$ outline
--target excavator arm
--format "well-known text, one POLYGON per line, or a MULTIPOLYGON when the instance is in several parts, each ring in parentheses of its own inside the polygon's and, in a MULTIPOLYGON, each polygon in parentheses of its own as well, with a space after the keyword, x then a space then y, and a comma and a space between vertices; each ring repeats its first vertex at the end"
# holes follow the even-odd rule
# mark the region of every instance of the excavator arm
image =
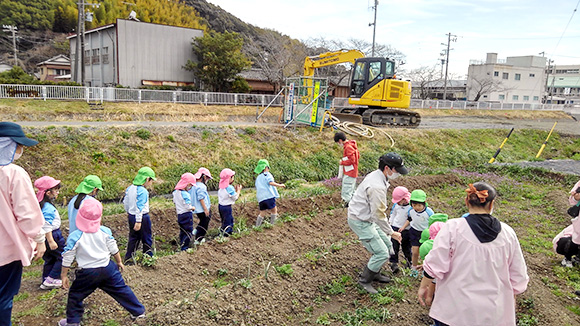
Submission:
POLYGON ((314 72, 316 68, 349 62, 354 64, 356 59, 365 57, 363 53, 357 50, 338 50, 340 51, 335 51, 323 53, 315 56, 310 56, 305 58, 304 65, 304 76, 310 77, 314 75, 314 72))

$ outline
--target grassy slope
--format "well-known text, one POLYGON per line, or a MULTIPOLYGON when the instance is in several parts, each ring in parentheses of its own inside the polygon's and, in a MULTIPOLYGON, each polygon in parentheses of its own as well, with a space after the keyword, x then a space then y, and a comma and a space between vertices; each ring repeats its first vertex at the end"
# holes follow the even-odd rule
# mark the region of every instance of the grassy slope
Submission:
MULTIPOLYGON (((299 178, 309 181, 317 181, 329 178, 336 174, 341 149, 332 142, 331 131, 321 133, 311 128, 292 131, 279 128, 236 128, 232 127, 214 128, 193 127, 105 128, 81 127, 49 127, 25 128, 29 135, 40 141, 39 145, 28 149, 19 162, 35 179, 43 175, 50 175, 63 181, 62 196, 72 196, 75 188, 85 175, 96 174, 103 179, 105 190, 99 197, 104 200, 117 199, 141 166, 151 166, 157 173, 160 179, 155 186, 155 194, 166 194, 171 192, 180 175, 185 172, 195 172, 201 165, 209 168, 213 175, 218 176, 221 169, 228 167, 237 171, 238 181, 247 187, 253 186, 254 178, 253 168, 260 157, 270 160, 274 177, 281 182, 299 178)), ((395 140, 395 146, 390 148, 390 142, 383 138, 357 139, 361 153, 361 173, 367 173, 376 168, 377 158, 388 151, 396 151, 402 154, 415 174, 429 173, 450 168, 476 166, 487 162, 503 139, 505 133, 494 130, 405 130, 388 130, 395 140)), ((545 132, 532 130, 518 130, 511 137, 498 158, 497 162, 511 162, 532 159, 545 137, 545 132)), ((579 158, 578 150, 580 142, 577 138, 554 134, 543 154, 543 158, 579 158)), ((217 189, 217 182, 213 181, 209 186, 217 189)))

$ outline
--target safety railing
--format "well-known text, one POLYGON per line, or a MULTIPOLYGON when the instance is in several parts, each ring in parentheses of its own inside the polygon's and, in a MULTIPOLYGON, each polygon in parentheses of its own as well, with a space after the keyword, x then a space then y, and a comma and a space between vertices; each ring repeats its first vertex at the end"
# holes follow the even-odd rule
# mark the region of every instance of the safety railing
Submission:
MULTIPOLYGON (((91 102, 163 102, 191 104, 220 105, 272 106, 281 107, 284 103, 284 97, 270 94, 244 94, 209 92, 179 91, 117 88, 111 87, 91 87, 48 85, 32 85, 0 84, 0 98, 40 99, 45 100, 80 100, 91 102)), ((429 100, 412 99, 410 108, 419 109, 478 109, 501 110, 532 110, 565 111, 566 106, 561 104, 517 103, 455 101, 429 100)), ((333 98, 332 107, 340 108, 354 106, 348 103, 348 98, 333 98)))

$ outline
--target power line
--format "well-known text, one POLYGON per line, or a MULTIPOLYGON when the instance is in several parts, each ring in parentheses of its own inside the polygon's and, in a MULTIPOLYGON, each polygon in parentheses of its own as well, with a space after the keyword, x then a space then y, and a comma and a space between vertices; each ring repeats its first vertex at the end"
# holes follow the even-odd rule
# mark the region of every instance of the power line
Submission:
POLYGON ((556 51, 561 41, 569 26, 580 4, 580 0, 579 0, 576 6, 573 11, 571 16, 558 41, 553 51, 552 52, 552 56, 556 51))

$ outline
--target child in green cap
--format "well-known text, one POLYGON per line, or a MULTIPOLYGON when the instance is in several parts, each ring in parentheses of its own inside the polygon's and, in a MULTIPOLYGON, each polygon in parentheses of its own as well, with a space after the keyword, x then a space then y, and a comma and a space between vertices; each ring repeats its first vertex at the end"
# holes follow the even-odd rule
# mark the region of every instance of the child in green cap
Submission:
POLYGON ((286 188, 284 184, 276 183, 272 175, 269 171, 270 167, 269 162, 265 159, 260 159, 254 171, 258 175, 255 182, 256 190, 256 195, 259 205, 260 212, 256 221, 256 227, 261 226, 264 218, 263 216, 270 212, 270 224, 275 224, 278 215, 276 204, 276 198, 279 198, 279 194, 276 187, 286 188))
POLYGON ((137 176, 133 179, 133 184, 126 189, 123 201, 125 209, 128 215, 129 231, 130 231, 128 239, 127 250, 125 257, 126 262, 133 258, 134 253, 138 246, 139 242, 143 242, 143 252, 153 257, 152 244, 152 239, 151 220, 149 214, 149 193, 146 188, 150 187, 155 179, 156 180, 154 171, 149 167, 144 167, 139 170, 137 176))
POLYGON ((102 183, 101 179, 95 175, 87 175, 84 179, 75 190, 76 194, 70 201, 68 205, 69 230, 69 234, 70 234, 78 229, 76 225, 76 217, 79 209, 83 201, 89 196, 95 198, 99 190, 103 191, 102 183))
POLYGON ((417 189, 411 192, 410 202, 412 207, 408 212, 408 219, 400 230, 403 230, 410 225, 409 236, 412 248, 412 269, 415 271, 421 267, 418 265, 419 257, 419 252, 421 235, 422 231, 429 227, 429 217, 434 214, 433 210, 428 207, 426 200, 426 194, 423 190, 417 189))

